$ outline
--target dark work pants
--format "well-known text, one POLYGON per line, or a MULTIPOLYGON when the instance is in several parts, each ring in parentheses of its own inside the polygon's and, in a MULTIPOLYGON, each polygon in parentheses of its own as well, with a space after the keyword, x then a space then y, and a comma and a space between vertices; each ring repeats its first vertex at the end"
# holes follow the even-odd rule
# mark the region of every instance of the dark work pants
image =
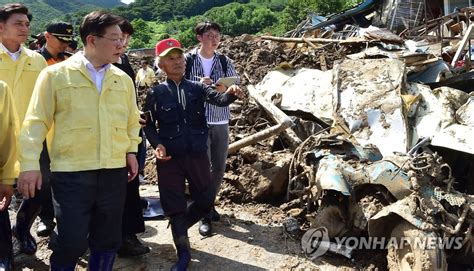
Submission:
POLYGON ((213 205, 215 194, 215 187, 211 181, 209 160, 206 152, 195 154, 190 154, 179 157, 174 157, 169 161, 157 163, 158 177, 158 183, 160 194, 160 199, 166 215, 171 217, 184 215, 184 222, 186 225, 181 232, 176 234, 179 236, 186 234, 186 230, 210 212, 213 205), (185 193, 185 180, 188 180, 191 197, 193 201, 191 205, 187 206, 187 201, 185 193))
MULTIPOLYGON (((127 188, 126 197, 123 216, 122 231, 122 236, 128 236, 133 234, 140 233, 145 231, 145 225, 143 215, 142 204, 139 192, 139 175, 137 175, 132 181, 127 184, 127 188)), ((145 155, 142 153, 146 153, 146 149, 144 149, 144 138, 142 137, 143 141, 139 144, 138 148, 137 159, 145 155)), ((139 172, 144 170, 144 159, 142 164, 139 161, 139 172)))
MULTIPOLYGON (((216 191, 216 197, 218 193, 222 184, 224 174, 226 167, 226 161, 228 153, 229 139, 229 128, 228 124, 223 124, 215 125, 211 124, 213 125, 209 125, 209 135, 207 143, 208 148, 207 153, 209 157, 211 168, 211 178, 212 182, 215 187, 216 191)), ((208 216, 209 220, 212 216, 212 211, 208 216)))
POLYGON ((52 172, 51 181, 54 208, 57 222, 57 234, 53 234, 51 241, 51 248, 53 252, 49 260, 58 266, 69 266, 76 263, 78 259, 85 253, 88 247, 97 251, 115 251, 121 246, 121 224, 126 192, 127 168, 105 169, 75 172, 52 172))
POLYGON ((126 190, 126 197, 123 215, 122 232, 122 236, 128 236, 133 234, 140 233, 145 231, 145 227, 143 215, 142 205, 139 193, 139 179, 138 174, 132 181, 127 184, 126 190))
POLYGON ((41 206, 41 211, 39 217, 43 220, 48 221, 52 221, 54 218, 54 209, 52 199, 50 180, 51 171, 50 170, 50 158, 47 149, 46 140, 43 145, 43 149, 40 156, 40 166, 42 177, 42 189, 36 194, 38 199, 41 206))
POLYGON ((8 208, 5 209, 7 210, 0 211, 0 259, 2 259, 9 258, 13 256, 12 240, 12 235, 10 221, 9 217, 8 208))
POLYGON ((139 167, 139 173, 143 173, 144 169, 145 169, 146 155, 146 138, 144 133, 143 133, 141 129, 140 136, 142 138, 142 142, 138 145, 137 159, 139 167))

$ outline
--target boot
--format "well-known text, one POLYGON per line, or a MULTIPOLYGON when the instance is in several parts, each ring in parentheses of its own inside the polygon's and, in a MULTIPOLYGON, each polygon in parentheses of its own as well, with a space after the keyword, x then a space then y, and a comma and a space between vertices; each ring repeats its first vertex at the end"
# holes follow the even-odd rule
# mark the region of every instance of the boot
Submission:
POLYGON ((1 258, 0 261, 0 271, 13 271, 13 258, 11 257, 7 257, 5 258, 1 258))
POLYGON ((120 257, 130 257, 142 255, 150 252, 150 248, 146 246, 140 242, 135 234, 131 234, 124 237, 123 236, 122 244, 117 253, 120 257))
POLYGON ((52 262, 50 262, 50 270, 53 271, 74 271, 75 269, 76 264, 71 265, 67 267, 61 267, 56 264, 52 262))
POLYGON ((35 219, 41 210, 41 206, 36 199, 28 199, 27 200, 23 200, 17 213, 17 217, 16 224, 13 228, 13 234, 19 242, 20 246, 20 251, 25 254, 32 255, 36 252, 37 248, 36 240, 33 237, 30 232, 31 227, 35 219))
POLYGON ((13 270, 13 254, 12 237, 10 221, 9 217, 8 210, 3 210, 5 211, 0 211, 0 271, 8 271, 13 270))
POLYGON ((190 250, 190 246, 188 236, 181 236, 173 239, 176 247, 177 252, 178 260, 172 267, 171 270, 174 271, 186 271, 191 260, 190 250))
POLYGON ((187 234, 186 218, 183 214, 180 214, 170 218, 171 229, 173 237, 177 252, 178 260, 171 268, 172 271, 183 271, 187 270, 190 260, 191 260, 189 240, 187 234))
POLYGON ((91 250, 88 263, 88 270, 91 271, 112 271, 113 266, 116 254, 116 251, 96 251, 92 249, 91 250))

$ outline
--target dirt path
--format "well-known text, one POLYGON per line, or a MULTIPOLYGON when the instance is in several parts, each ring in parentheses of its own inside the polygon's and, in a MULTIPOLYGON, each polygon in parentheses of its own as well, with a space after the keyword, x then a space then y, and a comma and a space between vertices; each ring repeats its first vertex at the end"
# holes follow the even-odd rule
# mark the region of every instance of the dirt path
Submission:
MULTIPOLYGON (((294 240, 285 233, 281 225, 272 221, 280 218, 279 208, 263 205, 242 205, 228 204, 217 208, 221 215, 221 220, 213 224, 215 233, 212 237, 204 238, 200 236, 196 225, 189 230, 190 239, 192 250, 192 261, 189 270, 266 270, 270 269, 287 270, 336 270, 352 270, 359 267, 353 262, 338 256, 333 256, 318 258, 314 263, 304 257, 301 253, 300 245, 298 240, 294 240)), ((149 254, 131 259, 118 258, 115 263, 114 270, 169 270, 176 258, 170 230, 168 226, 168 220, 159 220, 157 221, 146 221, 146 231, 138 236, 153 249, 149 254)), ((51 252, 47 247, 47 238, 39 238, 39 248, 35 256, 19 255, 15 258, 18 270, 48 270, 48 259, 51 252)), ((141 196, 156 196, 156 186, 146 185, 141 188, 141 196)), ((87 263, 86 259, 82 259, 77 270, 86 270, 87 263)))

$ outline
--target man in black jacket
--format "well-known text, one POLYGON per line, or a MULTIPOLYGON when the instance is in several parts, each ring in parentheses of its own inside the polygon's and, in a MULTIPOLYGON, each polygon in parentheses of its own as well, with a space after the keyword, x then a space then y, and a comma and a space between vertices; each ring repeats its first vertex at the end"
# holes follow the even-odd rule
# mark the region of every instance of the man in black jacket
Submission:
POLYGON ((229 87, 225 93, 219 93, 213 88, 198 82, 189 81, 184 78, 185 62, 183 51, 179 42, 174 39, 166 39, 159 42, 156 46, 156 52, 160 69, 166 73, 167 77, 165 82, 153 88, 147 95, 144 111, 151 111, 152 119, 145 128, 146 137, 153 146, 157 160, 158 179, 161 203, 166 214, 170 219, 172 233, 178 256, 178 260, 171 270, 186 270, 191 258, 187 230, 204 216, 209 213, 212 208, 216 190, 211 180, 209 159, 206 152, 207 148, 208 128, 206 123, 204 102, 226 107, 241 95, 239 86, 229 87), (188 181, 193 202, 188 208, 185 193, 185 179, 188 181), (158 123, 159 131, 154 123, 158 123))
MULTIPOLYGON (((143 215, 141 198, 139 192, 139 174, 133 180, 127 183, 127 191, 122 222, 122 244, 117 253, 120 257, 126 257, 142 255, 150 252, 150 248, 141 243, 136 234, 141 233, 145 231, 145 225, 143 215)), ((135 73, 125 52, 128 47, 129 41, 134 32, 134 28, 128 20, 124 19, 120 25, 124 41, 123 48, 123 53, 119 59, 119 62, 113 64, 129 75, 134 82, 135 77, 135 73)), ((142 140, 138 147, 137 157, 139 166, 139 172, 144 171, 145 163, 144 158, 146 153, 145 140, 141 129, 139 134, 142 140)), ((138 98, 138 93, 135 94, 138 98)))

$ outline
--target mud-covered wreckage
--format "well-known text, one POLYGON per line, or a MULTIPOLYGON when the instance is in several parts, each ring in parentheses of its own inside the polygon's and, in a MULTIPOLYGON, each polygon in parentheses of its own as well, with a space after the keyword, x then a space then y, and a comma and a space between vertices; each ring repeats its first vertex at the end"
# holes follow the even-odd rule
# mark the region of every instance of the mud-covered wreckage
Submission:
MULTIPOLYGON (((402 31, 413 39, 397 35, 387 29, 371 25, 365 28, 355 25, 330 28, 330 22, 347 22, 347 16, 332 17, 317 27, 299 27, 292 37, 260 37, 270 42, 284 43, 287 50, 295 50, 314 59, 323 48, 333 45, 337 48, 346 48, 345 53, 329 67, 324 56, 317 58, 319 69, 301 67, 296 69, 289 63, 280 64, 257 84, 247 86, 250 97, 265 111, 273 125, 255 135, 242 137, 231 145, 231 152, 248 156, 249 152, 244 147, 276 135, 293 154, 288 163, 287 209, 289 230, 301 235, 306 229, 324 227, 330 238, 349 236, 412 238, 461 238, 462 248, 453 249, 441 247, 426 249, 413 246, 404 249, 394 246, 387 246, 388 268, 392 270, 447 270, 448 262, 455 261, 473 267, 474 183, 474 96, 471 85, 462 82, 470 79, 471 8, 466 8, 436 20, 436 27, 432 22, 421 19, 402 31), (413 33, 422 33, 414 38, 413 33)), ((374 11, 378 1, 369 1, 371 5, 366 5, 348 15, 374 11)), ((328 250, 351 258, 351 250, 336 249, 329 240, 328 250)), ((395 32, 396 14, 392 21, 386 20, 395 32)))
MULTIPOLYGON (((308 229, 326 228, 330 240, 325 245, 330 251, 351 258, 354 250, 335 246, 335 237, 458 238, 463 246, 457 249, 406 247, 386 246, 388 268, 392 270, 446 270, 450 262, 464 263, 473 267, 474 177, 474 101, 470 43, 474 18, 472 8, 462 8, 445 15, 436 11, 431 1, 387 1, 369 0, 354 8, 326 18, 311 16, 285 37, 243 35, 235 38, 224 37, 219 50, 233 59, 248 97, 231 106, 229 158, 223 186, 217 198, 222 205, 229 201, 240 203, 252 202, 277 204, 286 215, 271 217, 276 224, 282 223, 288 233, 300 239, 308 229)), ((140 102, 146 93, 140 93, 140 102)))

